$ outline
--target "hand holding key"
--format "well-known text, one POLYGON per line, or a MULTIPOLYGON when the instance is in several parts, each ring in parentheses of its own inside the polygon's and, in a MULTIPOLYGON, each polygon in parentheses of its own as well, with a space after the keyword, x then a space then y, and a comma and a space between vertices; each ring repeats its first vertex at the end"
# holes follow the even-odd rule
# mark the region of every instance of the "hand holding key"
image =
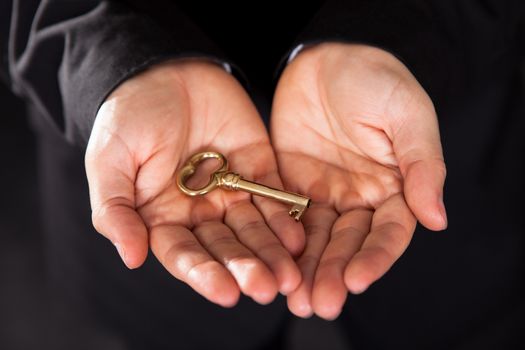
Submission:
POLYGON ((217 191, 198 198, 190 198, 180 191, 176 183, 177 170, 197 149, 210 148, 219 150, 228 156, 233 168, 249 178, 269 184, 277 188, 281 186, 275 159, 266 130, 255 108, 238 82, 216 64, 193 60, 178 60, 156 66, 126 81, 111 94, 98 113, 85 157, 95 228, 115 244, 127 267, 136 268, 142 264, 148 252, 148 243, 156 257, 171 274, 211 301, 224 306, 234 306, 242 292, 260 303, 269 303, 278 292, 289 293, 301 282, 300 273, 289 252, 300 254, 304 244, 304 230, 288 214, 289 208, 281 203, 256 196, 253 201, 249 193, 217 191))
MULTIPOLYGON (((131 268, 139 267, 146 257, 149 243, 154 254, 170 273, 210 300, 224 306, 234 306, 241 291, 260 303, 271 302, 278 290, 288 295, 290 311, 305 318, 315 312, 322 317, 333 318, 340 312, 348 290, 358 294, 387 271, 408 245, 415 226, 415 216, 430 229, 441 229, 447 225, 441 200, 444 171, 436 119, 431 102, 408 71, 396 59, 377 49, 341 44, 324 44, 301 53, 285 70, 275 95, 272 120, 273 145, 278 155, 280 174, 264 125, 247 95, 233 77, 214 64, 188 60, 159 65, 125 82, 115 90, 99 110, 86 153, 86 164, 95 228, 115 244, 126 265, 131 268), (242 191, 213 191, 205 196, 190 198, 177 187, 177 170, 198 149, 216 149, 228 156, 233 169, 258 183, 249 182, 224 169, 213 176, 210 189, 215 186, 246 190, 257 195, 252 197, 242 191), (310 195, 316 201, 302 219, 308 235, 306 248, 298 261, 302 274, 291 257, 304 251, 304 229, 289 216, 290 207, 261 195, 285 200, 294 205, 290 212, 297 220, 309 204, 308 198, 275 189, 283 187, 279 175, 286 181, 287 188, 310 195)), ((193 171, 190 166, 179 179, 181 184, 193 171)))

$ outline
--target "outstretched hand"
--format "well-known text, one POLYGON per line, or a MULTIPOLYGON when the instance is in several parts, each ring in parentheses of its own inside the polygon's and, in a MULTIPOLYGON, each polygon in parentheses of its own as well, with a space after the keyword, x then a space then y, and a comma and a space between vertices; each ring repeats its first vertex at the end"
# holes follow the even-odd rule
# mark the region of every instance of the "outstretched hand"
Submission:
POLYGON ((379 49, 358 45, 322 44, 301 53, 285 70, 276 91, 272 114, 272 137, 281 176, 287 189, 311 196, 316 204, 302 217, 307 234, 304 253, 304 230, 288 216, 286 206, 264 198, 251 199, 249 195, 218 190, 200 198, 188 198, 175 185, 176 170, 195 152, 213 149, 226 155, 233 169, 247 178, 278 188, 282 187, 273 151, 263 125, 251 101, 235 79, 214 64, 196 61, 176 61, 157 66, 123 83, 107 100, 98 113, 86 154, 86 164, 95 228, 116 245, 126 265, 131 268, 139 267, 147 257, 148 245, 168 271, 210 300, 224 306, 234 306, 241 291, 261 303, 271 302, 278 291, 288 295, 289 309, 297 315, 307 317, 314 312, 327 319, 335 318, 341 310, 348 291, 359 294, 387 271, 409 245, 417 220, 431 230, 445 229, 447 223, 442 194, 445 172, 436 117, 431 101, 408 70, 393 56, 379 49), (302 253, 298 260, 300 272, 290 256, 302 253))
POLYGON ((246 93, 233 77, 215 64, 196 60, 179 60, 158 65, 126 81, 113 92, 99 110, 86 152, 86 166, 91 198, 93 223, 96 229, 115 244, 125 264, 132 269, 144 263, 150 247, 157 258, 172 275, 186 283, 209 300, 224 306, 234 306, 241 291, 261 304, 271 302, 278 292, 287 293, 295 289, 301 281, 300 272, 291 255, 300 253, 304 245, 304 230, 287 213, 288 208, 280 203, 262 198, 252 198, 246 193, 218 190, 198 198, 187 197, 176 187, 176 172, 193 153, 205 150, 219 151, 228 158, 231 168, 245 177, 278 188, 282 186, 277 170, 277 165, 267 133, 255 108, 246 93))
POLYGON ((334 43, 326 43, 305 50, 286 68, 279 82, 273 103, 271 133, 281 176, 287 189, 311 196, 316 204, 308 210, 303 219, 306 235, 306 247, 298 262, 304 278, 299 288, 288 296, 288 304, 291 311, 298 316, 307 317, 314 313, 326 319, 333 319, 340 313, 348 292, 361 293, 384 274, 400 256, 410 243, 418 219, 428 229, 441 230, 447 226, 447 221, 442 198, 445 170, 436 115, 431 100, 406 67, 391 54, 373 47, 334 43))

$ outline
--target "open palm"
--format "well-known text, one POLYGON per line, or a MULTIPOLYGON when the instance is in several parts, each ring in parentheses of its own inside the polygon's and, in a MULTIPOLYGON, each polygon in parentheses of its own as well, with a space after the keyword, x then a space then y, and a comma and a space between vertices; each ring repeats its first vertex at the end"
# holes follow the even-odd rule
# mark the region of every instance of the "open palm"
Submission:
POLYGON ((86 155, 86 164, 95 228, 114 243, 129 268, 140 267, 147 255, 149 247, 169 272, 210 300, 224 306, 234 306, 241 291, 261 303, 271 302, 279 290, 284 293, 294 290, 300 282, 300 273, 289 252, 300 253, 304 244, 304 230, 287 215, 287 208, 279 203, 258 198, 253 201, 247 193, 218 190, 198 198, 185 196, 176 186, 176 172, 194 153, 206 150, 219 151, 227 157, 231 168, 245 177, 276 187, 282 187, 277 171, 277 165, 265 128, 248 96, 233 77, 214 64, 196 61, 176 61, 157 66, 129 80, 117 88, 99 110, 86 155))
POLYGON ((301 53, 285 70, 277 88, 273 105, 271 132, 280 172, 286 188, 311 196, 314 204, 303 219, 307 238, 305 250, 298 262, 304 278, 300 287, 288 296, 289 309, 299 316, 307 317, 314 312, 320 316, 329 319, 337 317, 345 301, 348 291, 359 293, 384 274, 406 249, 415 230, 416 218, 431 230, 443 229, 446 225, 446 218, 441 199, 445 172, 436 117, 431 101, 407 69, 395 58, 382 50, 364 46, 328 43, 316 46, 301 53))

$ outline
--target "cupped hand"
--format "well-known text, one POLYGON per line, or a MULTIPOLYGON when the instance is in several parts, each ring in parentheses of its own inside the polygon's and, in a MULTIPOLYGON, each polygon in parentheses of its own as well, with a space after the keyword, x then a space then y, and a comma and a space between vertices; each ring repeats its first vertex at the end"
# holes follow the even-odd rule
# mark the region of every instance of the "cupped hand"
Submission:
POLYGON ((196 60, 178 60, 157 65, 121 84, 107 99, 98 112, 85 157, 92 209, 93 224, 97 230, 115 244, 125 264, 130 268, 139 267, 146 259, 149 246, 157 258, 171 274, 211 301, 224 306, 234 306, 242 292, 260 303, 269 303, 278 292, 287 293, 297 288, 301 278, 300 272, 291 255, 300 253, 304 245, 304 229, 288 216, 286 206, 274 201, 251 197, 245 193, 218 189, 198 198, 185 196, 176 186, 176 171, 195 153, 206 150, 218 151, 226 156, 232 169, 246 178, 276 187, 282 187, 275 158, 267 133, 255 108, 246 93, 235 79, 214 63, 196 60))
POLYGON ((441 230, 447 226, 447 221, 442 198, 445 170, 436 115, 431 100, 406 67, 392 55, 380 49, 367 46, 336 43, 326 43, 304 50, 286 68, 279 82, 273 103, 271 133, 281 176, 286 188, 311 196, 315 204, 306 213, 303 220, 306 233, 306 247, 298 262, 304 278, 299 288, 288 296, 288 304, 291 311, 298 316, 307 317, 314 313, 326 319, 333 319, 340 313, 348 292, 361 293, 388 270, 409 245, 418 219, 428 229, 441 230))

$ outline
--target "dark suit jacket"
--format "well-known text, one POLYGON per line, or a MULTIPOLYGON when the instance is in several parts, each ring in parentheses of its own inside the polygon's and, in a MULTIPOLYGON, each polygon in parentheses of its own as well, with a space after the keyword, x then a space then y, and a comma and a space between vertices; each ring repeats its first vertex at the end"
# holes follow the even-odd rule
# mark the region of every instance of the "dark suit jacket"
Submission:
MULTIPOLYGON (((445 233, 431 234, 419 228, 407 253, 383 279, 362 296, 351 298, 348 312, 341 317, 356 349, 415 348, 504 348, 524 339, 525 243, 522 200, 524 196, 524 87, 525 13, 523 1, 497 0, 359 0, 298 3, 289 10, 269 1, 234 6, 224 3, 177 2, 166 0, 128 0, 114 1, 92 0, 13 0, 0 3, 0 46, 2 50, 1 70, 3 78, 17 94, 28 101, 35 116, 61 139, 84 148, 98 108, 106 96, 121 82, 155 63, 175 57, 202 56, 231 64, 240 80, 251 90, 270 99, 274 80, 291 50, 299 44, 312 44, 329 40, 370 44, 391 51, 407 65, 433 99, 438 113, 449 174, 446 193, 451 228, 445 233)), ((88 211, 85 187, 79 198, 66 193, 64 198, 47 207, 45 215, 58 219, 50 223, 55 232, 57 245, 64 245, 65 260, 75 261, 74 271, 102 284, 101 276, 80 263, 86 246, 78 245, 77 254, 67 255, 77 238, 66 238, 56 233, 81 224, 89 228, 89 220, 79 219, 62 222, 81 197, 82 210, 88 211)), ((127 337, 143 340, 153 348, 157 344, 171 344, 161 309, 148 315, 145 307, 133 317, 118 321, 119 306, 117 310, 100 314, 112 319, 111 327, 126 329, 127 337), (140 323, 150 315, 150 324, 140 323)), ((72 173, 82 177, 82 171, 72 170, 64 142, 59 148, 43 147, 53 158, 62 157, 45 165, 49 188, 76 187, 71 181, 72 173)), ((143 287, 135 285, 125 295, 143 287)), ((196 334, 193 342, 205 341, 196 334)))
MULTIPOLYGON (((247 66, 247 74, 259 81, 270 75, 268 67, 275 69, 279 59, 297 44, 333 40, 365 43, 381 47, 392 52, 405 62, 438 104, 453 90, 466 89, 484 76, 488 65, 516 57, 519 50, 523 51, 523 3, 519 1, 460 1, 380 0, 327 1, 306 28, 301 28, 320 5, 316 1, 309 5, 299 4, 287 12, 268 3, 232 7, 227 4, 206 5, 206 11, 199 2, 188 2, 175 5, 176 1, 162 0, 149 1, 129 0, 114 1, 92 0, 59 1, 15 0, 2 2, 1 17, 2 72, 17 93, 30 100, 45 117, 51 120, 70 141, 86 143, 98 107, 111 90, 121 82, 137 72, 159 61, 182 56, 206 56, 247 66)), ((264 81, 265 89, 271 85, 264 81)))

